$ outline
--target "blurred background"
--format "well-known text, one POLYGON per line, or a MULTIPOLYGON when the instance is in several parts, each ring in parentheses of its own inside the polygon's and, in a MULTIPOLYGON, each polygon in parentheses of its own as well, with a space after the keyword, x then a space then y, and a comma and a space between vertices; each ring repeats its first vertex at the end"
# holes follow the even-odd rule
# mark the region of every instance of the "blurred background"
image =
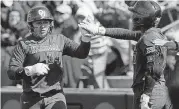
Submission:
MULTIPOLYGON (((1 28, 1 77, 2 109, 11 109, 8 104, 8 100, 18 108, 19 97, 22 90, 21 81, 13 81, 9 79, 6 73, 11 55, 14 48, 18 41, 28 36, 29 32, 26 20, 27 13, 32 7, 40 5, 46 6, 51 12, 54 17, 54 27, 53 34, 62 34, 80 44, 80 38, 81 34, 78 25, 86 16, 93 16, 95 19, 95 23, 108 28, 118 27, 119 28, 132 29, 131 14, 128 10, 128 6, 132 6, 136 1, 114 0, 105 1, 85 0, 57 0, 53 1, 47 0, 34 1, 8 0, 1 0, 1 28), (13 99, 17 99, 14 102, 13 99)), ((95 36, 91 42, 91 49, 89 55, 86 59, 80 59, 64 56, 63 60, 64 72, 64 86, 67 97, 67 103, 71 109, 117 109, 117 107, 121 109, 131 109, 133 94, 131 88, 133 73, 132 56, 133 58, 133 47, 137 43, 133 41, 119 40, 104 36, 98 39, 99 36, 95 36), (82 98, 75 102, 77 97, 82 98)), ((162 9, 163 13, 161 20, 158 26, 167 37, 170 40, 175 40, 179 42, 179 1, 177 0, 170 1, 164 0, 154 0, 158 2, 162 9)), ((166 74, 165 76, 167 81, 170 81, 171 75, 179 71, 179 53, 169 50, 167 60, 166 74)))

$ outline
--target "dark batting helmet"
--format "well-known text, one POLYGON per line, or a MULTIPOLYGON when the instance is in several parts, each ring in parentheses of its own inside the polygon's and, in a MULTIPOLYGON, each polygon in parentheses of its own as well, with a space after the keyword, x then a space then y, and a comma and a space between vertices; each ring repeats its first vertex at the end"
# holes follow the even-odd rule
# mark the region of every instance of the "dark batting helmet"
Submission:
POLYGON ((39 6, 32 8, 28 13, 27 17, 27 21, 30 29, 32 33, 33 31, 34 33, 34 27, 32 26, 32 22, 40 20, 48 20, 52 23, 49 24, 49 33, 51 33, 54 26, 54 22, 52 21, 54 21, 53 17, 50 12, 46 7, 42 6, 39 6))
POLYGON ((135 14, 137 16, 141 18, 154 17, 161 17, 162 14, 160 6, 155 2, 153 1, 137 1, 133 7, 129 7, 129 10, 135 14))
POLYGON ((149 28, 153 26, 156 26, 157 22, 156 24, 157 18, 160 18, 162 16, 162 12, 160 7, 156 2, 152 1, 137 1, 134 5, 133 7, 129 7, 129 9, 133 14, 134 18, 133 16, 134 28, 141 28, 143 25, 145 28, 149 28))
POLYGON ((42 6, 38 6, 33 8, 28 12, 27 18, 27 22, 30 23, 34 21, 41 20, 48 20, 53 21, 53 18, 50 12, 46 7, 42 6))

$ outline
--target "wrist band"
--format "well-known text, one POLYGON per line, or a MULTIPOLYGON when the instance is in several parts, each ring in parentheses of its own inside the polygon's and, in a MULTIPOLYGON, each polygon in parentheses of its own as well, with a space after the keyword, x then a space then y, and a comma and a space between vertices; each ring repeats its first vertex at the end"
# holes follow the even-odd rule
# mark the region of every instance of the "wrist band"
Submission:
POLYGON ((99 27, 98 30, 98 35, 104 35, 106 31, 104 27, 99 27))
POLYGON ((174 50, 178 50, 179 46, 177 42, 175 40, 174 42, 176 45, 176 49, 174 50))

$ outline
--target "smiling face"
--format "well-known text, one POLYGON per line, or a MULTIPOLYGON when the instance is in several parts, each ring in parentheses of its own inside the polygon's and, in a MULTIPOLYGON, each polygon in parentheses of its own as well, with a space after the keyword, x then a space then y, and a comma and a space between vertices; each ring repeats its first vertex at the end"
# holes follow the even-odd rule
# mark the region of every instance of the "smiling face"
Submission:
POLYGON ((42 38, 46 37, 50 30, 50 23, 52 23, 48 20, 40 20, 32 22, 32 27, 34 28, 33 31, 33 32, 37 38, 44 39, 42 38))

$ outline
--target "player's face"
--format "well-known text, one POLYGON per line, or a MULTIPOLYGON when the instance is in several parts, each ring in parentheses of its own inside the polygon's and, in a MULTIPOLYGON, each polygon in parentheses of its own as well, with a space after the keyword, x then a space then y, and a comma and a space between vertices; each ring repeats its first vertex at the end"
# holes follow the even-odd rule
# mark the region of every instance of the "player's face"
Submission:
POLYGON ((133 30, 137 30, 136 31, 141 29, 142 22, 142 18, 139 17, 135 14, 134 13, 132 17, 133 23, 133 30))
POLYGON ((36 21, 32 22, 32 25, 34 29, 34 34, 40 38, 45 38, 43 37, 47 36, 48 32, 49 34, 50 28, 50 21, 48 20, 38 20, 40 21, 36 21))

